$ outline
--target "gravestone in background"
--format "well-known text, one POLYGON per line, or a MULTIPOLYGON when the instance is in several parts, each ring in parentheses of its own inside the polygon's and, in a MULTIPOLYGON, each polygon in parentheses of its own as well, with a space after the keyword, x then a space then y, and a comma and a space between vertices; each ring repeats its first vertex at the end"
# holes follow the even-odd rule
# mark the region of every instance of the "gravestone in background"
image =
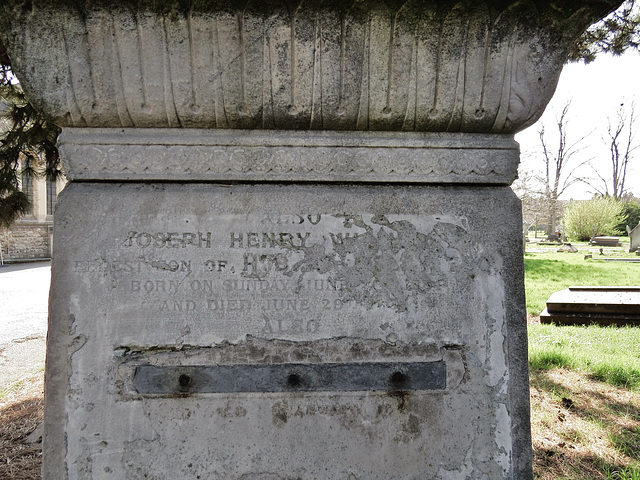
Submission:
POLYGON ((616 6, 617 1, 432 2, 428 1, 300 2, 166 2, 33 0, 29 4, 12 0, 4 8, 2 30, 17 72, 34 102, 65 128, 59 143, 70 180, 57 207, 46 383, 44 479, 496 479, 532 478, 520 204, 509 187, 516 175, 519 151, 512 134, 536 121, 552 94, 569 47, 581 30, 616 6))

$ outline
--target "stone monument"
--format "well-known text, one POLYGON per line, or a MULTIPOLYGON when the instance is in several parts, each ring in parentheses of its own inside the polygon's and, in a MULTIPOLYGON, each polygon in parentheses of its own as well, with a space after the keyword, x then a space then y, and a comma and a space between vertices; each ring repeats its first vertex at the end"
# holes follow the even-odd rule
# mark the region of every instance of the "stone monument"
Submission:
POLYGON ((59 144, 70 181, 57 206, 46 377, 46 408, 43 475, 45 479, 385 479, 526 479, 532 477, 520 204, 509 186, 516 176, 519 152, 512 134, 536 121, 552 95, 569 47, 585 27, 617 6, 619 0, 496 1, 374 0, 261 1, 239 0, 7 0, 2 8, 2 31, 16 71, 32 101, 64 127, 59 144))

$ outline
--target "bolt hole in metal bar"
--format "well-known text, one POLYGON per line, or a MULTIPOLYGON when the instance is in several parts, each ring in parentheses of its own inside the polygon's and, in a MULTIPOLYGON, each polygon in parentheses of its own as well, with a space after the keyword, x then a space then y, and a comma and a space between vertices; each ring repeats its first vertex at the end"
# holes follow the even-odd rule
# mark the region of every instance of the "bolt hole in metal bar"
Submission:
POLYGON ((164 366, 142 365, 136 367, 133 381, 134 387, 139 394, 148 395, 163 395, 181 393, 302 392, 345 391, 443 390, 446 386, 446 364, 443 360, 434 362, 352 363, 306 364, 222 365, 196 366, 164 366))

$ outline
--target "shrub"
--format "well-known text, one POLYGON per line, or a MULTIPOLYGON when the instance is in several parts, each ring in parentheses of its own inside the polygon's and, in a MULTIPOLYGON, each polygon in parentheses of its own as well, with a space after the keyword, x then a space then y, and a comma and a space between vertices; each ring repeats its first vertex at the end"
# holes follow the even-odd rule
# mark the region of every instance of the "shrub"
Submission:
POLYGON ((564 218, 565 234, 573 240, 588 241, 592 236, 601 235, 619 234, 621 232, 617 230, 617 226, 625 222, 624 208, 623 204, 617 200, 611 197, 598 197, 585 201, 575 201, 568 205, 565 211, 564 218))
POLYGON ((628 201, 623 204, 624 210, 624 214, 626 215, 626 219, 617 226, 618 230, 625 232, 627 224, 632 229, 637 226, 640 222, 640 203, 633 201, 628 201))

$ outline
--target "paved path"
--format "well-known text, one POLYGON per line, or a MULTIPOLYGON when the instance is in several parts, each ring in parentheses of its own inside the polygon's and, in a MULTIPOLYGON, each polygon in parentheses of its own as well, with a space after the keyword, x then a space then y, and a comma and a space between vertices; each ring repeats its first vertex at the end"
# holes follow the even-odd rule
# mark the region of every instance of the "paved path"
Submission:
POLYGON ((47 328, 48 297, 51 273, 50 262, 39 262, 35 263, 15 264, 0 266, 0 392, 21 379, 43 368, 45 360, 45 344, 47 328))

